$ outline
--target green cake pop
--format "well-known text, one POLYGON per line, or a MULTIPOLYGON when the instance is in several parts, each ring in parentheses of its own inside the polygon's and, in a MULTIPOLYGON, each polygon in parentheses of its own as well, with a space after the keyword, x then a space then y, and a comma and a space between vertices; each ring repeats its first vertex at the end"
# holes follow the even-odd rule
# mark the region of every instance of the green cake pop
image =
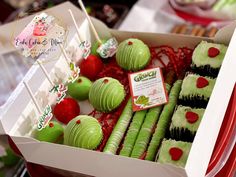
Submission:
POLYGON ((117 50, 116 56, 116 60, 119 66, 126 70, 137 71, 143 69, 149 63, 151 56, 148 46, 138 39, 130 38, 120 43, 117 50))
POLYGON ((35 134, 35 138, 40 141, 42 141, 54 143, 62 143, 63 141, 64 127, 63 129, 62 125, 54 121, 51 121, 46 127, 39 131, 37 130, 35 134))
POLYGON ((82 101, 88 99, 88 96, 90 88, 92 84, 92 83, 88 78, 81 76, 75 81, 76 82, 70 83, 68 85, 68 94, 75 99, 82 101))
POLYGON ((119 106, 124 99, 125 97, 125 93, 124 86, 117 80, 109 77, 105 77, 100 79, 99 79, 93 83, 89 93, 89 100, 90 102, 96 110, 103 112, 109 112, 113 110, 119 106))
POLYGON ((78 116, 69 122, 65 129, 64 144, 67 145, 81 148, 90 149, 92 150, 97 148, 100 143, 101 143, 103 136, 102 128, 98 121, 94 118, 90 116, 85 115, 82 115, 78 116))

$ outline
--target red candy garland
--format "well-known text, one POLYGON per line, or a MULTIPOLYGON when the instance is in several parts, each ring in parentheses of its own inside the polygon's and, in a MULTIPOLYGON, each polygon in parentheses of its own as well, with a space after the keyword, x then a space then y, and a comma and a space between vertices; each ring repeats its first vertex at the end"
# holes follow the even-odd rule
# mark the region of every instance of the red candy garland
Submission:
POLYGON ((180 48, 176 51, 171 47, 167 46, 158 46, 156 47, 152 47, 150 48, 151 56, 151 61, 149 67, 155 67, 155 61, 157 60, 162 66, 166 71, 174 70, 177 76, 181 76, 183 72, 185 72, 190 66, 192 60, 192 56, 193 50, 186 47, 180 48), (164 56, 166 56, 168 60, 169 61, 165 62, 164 56))

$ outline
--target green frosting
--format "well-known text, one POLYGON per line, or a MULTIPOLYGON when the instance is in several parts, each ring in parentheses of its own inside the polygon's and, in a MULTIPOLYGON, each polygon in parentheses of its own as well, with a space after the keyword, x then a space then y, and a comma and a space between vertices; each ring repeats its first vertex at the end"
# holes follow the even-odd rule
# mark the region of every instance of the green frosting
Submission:
POLYGON ((95 81, 92 86, 89 93, 89 100, 90 102, 96 110, 103 112, 109 112, 113 110, 119 106, 124 99, 125 97, 125 91, 123 85, 117 80, 109 77, 105 77, 95 81))
POLYGON ((64 142, 64 144, 71 146, 88 149, 92 150, 96 149, 101 142, 103 137, 102 127, 101 126, 97 120, 93 117, 85 115, 80 115, 73 119, 69 122, 65 129, 64 142))
POLYGON ((219 44, 209 43, 205 41, 202 41, 195 49, 193 53, 192 60, 193 64, 194 64, 198 67, 202 66, 209 65, 213 68, 220 68, 221 65, 224 58, 225 54, 227 50, 227 46, 223 45, 224 44, 219 44), (208 56, 208 50, 211 46, 212 47, 219 49, 220 52, 217 56, 212 58, 208 56))
POLYGON ((190 143, 180 141, 170 140, 163 140, 160 150, 159 156, 158 158, 158 162, 168 164, 173 164, 177 166, 184 167, 187 161, 189 152, 192 144, 190 143), (180 148, 183 152, 183 153, 179 160, 172 160, 171 156, 169 152, 170 149, 175 147, 180 148))
POLYGON ((190 97, 199 96, 204 96, 204 99, 207 100, 208 100, 212 92, 213 88, 215 84, 216 79, 212 79, 208 77, 202 77, 205 78, 209 83, 210 84, 205 87, 201 88, 197 88, 196 83, 197 83, 197 79, 203 76, 200 76, 196 74, 188 74, 187 77, 184 78, 180 93, 179 98, 180 99, 181 99, 186 96, 192 96, 190 97))
POLYGON ((200 109, 194 108, 183 106, 178 106, 177 109, 173 115, 171 124, 170 129, 175 128, 185 128, 192 132, 196 132, 198 128, 204 113, 205 109, 199 108, 200 109), (186 118, 186 112, 193 112, 199 115, 197 116, 199 117, 197 121, 193 123, 189 123, 186 118))
POLYGON ((119 66, 126 70, 137 71, 144 68, 149 62, 150 60, 150 52, 148 46, 141 41, 142 40, 130 38, 120 43, 117 50, 116 56, 116 60, 119 66))
POLYGON ((62 143, 63 141, 64 127, 63 129, 62 125, 57 122, 53 121, 51 121, 46 127, 39 131, 38 129, 35 134, 35 138, 40 141, 42 141, 54 143, 62 143))
POLYGON ((81 76, 75 81, 76 82, 70 83, 68 85, 68 93, 72 98, 82 101, 88 99, 88 96, 90 88, 92 84, 92 83, 88 78, 81 76))

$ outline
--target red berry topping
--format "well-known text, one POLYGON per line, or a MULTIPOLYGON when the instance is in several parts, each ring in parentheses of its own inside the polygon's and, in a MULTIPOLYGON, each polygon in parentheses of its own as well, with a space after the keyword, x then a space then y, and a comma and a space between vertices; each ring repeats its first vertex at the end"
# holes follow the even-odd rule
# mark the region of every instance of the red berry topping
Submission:
POLYGON ((77 82, 80 83, 83 81, 80 79, 79 78, 77 82))
POLYGON ((172 160, 177 161, 180 159, 183 153, 183 151, 181 149, 177 147, 172 147, 174 148, 169 149, 169 153, 171 156, 172 160))
POLYGON ((128 41, 128 45, 132 45, 134 43, 132 41, 128 41))
POLYGON ((199 77, 197 80, 196 84, 197 88, 203 88, 209 85, 209 83, 207 79, 203 77, 199 77))
POLYGON ((110 81, 108 79, 104 79, 103 82, 104 83, 108 83, 110 81))
POLYGON ((220 54, 220 53, 219 49, 218 49, 214 47, 210 47, 208 50, 208 56, 212 58, 213 58, 220 54))
POLYGON ((79 120, 77 120, 76 123, 79 124, 82 122, 79 120))
POLYGON ((199 118, 198 114, 194 112, 189 111, 187 112, 186 112, 185 116, 188 122, 191 123, 191 124, 196 122, 199 118))
POLYGON ((49 124, 50 129, 51 128, 55 126, 54 125, 51 121, 49 124))

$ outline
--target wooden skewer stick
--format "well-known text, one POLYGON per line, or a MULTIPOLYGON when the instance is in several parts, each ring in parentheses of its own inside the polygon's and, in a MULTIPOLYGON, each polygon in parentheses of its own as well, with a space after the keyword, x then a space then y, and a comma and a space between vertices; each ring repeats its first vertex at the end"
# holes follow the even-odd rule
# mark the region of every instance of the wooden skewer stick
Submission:
POLYGON ((77 33, 80 44, 83 40, 83 37, 80 35, 79 28, 77 24, 73 13, 71 9, 68 9, 69 12, 75 26, 77 33))
POLYGON ((65 50, 61 44, 59 45, 63 54, 68 65, 70 65, 71 60, 68 56, 65 50))
POLYGON ((33 102, 36 107, 37 110, 39 114, 42 114, 42 111, 38 103, 31 90, 28 84, 24 81, 23 82, 23 83, 27 90, 33 102))
POLYGON ((38 60, 36 61, 42 70, 49 82, 53 87, 54 85, 54 84, 52 80, 49 75, 44 66, 43 66, 41 61, 38 60))
POLYGON ((82 1, 83 0, 78 0, 78 2, 80 5, 82 9, 85 14, 87 19, 94 34, 97 41, 101 44, 102 44, 102 42, 93 24, 90 17, 89 16, 82 1))

